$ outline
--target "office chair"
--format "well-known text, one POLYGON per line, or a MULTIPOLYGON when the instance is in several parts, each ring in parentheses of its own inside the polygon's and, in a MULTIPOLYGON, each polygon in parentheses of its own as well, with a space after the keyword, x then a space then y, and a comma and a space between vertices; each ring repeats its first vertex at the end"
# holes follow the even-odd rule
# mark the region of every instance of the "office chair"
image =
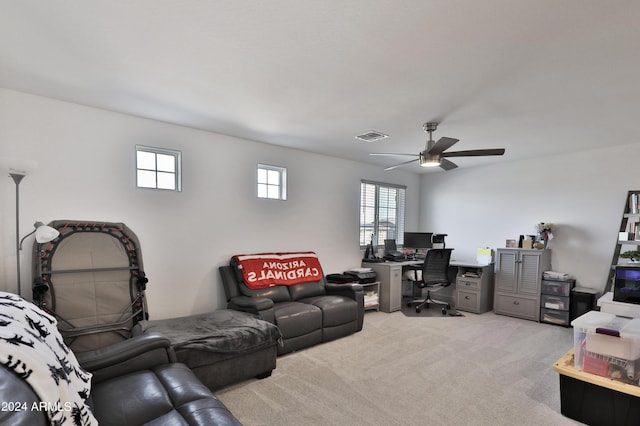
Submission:
POLYGON ((408 280, 412 281, 414 288, 422 289, 427 288, 427 293, 426 297, 410 301, 407 305, 409 307, 416 305, 416 312, 420 313, 423 307, 429 308, 431 304, 443 305, 442 311, 443 315, 447 315, 447 310, 452 308, 447 302, 436 300, 431 298, 431 291, 437 291, 450 285, 448 277, 448 270, 452 249, 441 249, 428 249, 423 266, 417 266, 406 271, 405 276, 408 280))

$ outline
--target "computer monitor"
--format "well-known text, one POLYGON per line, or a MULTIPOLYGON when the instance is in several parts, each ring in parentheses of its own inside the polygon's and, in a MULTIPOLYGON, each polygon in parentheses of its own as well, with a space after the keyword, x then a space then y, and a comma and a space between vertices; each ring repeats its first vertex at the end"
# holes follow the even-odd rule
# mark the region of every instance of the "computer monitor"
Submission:
POLYGON ((396 239, 385 239, 384 242, 385 249, 385 253, 389 252, 393 252, 397 251, 396 239))
POLYGON ((423 232, 405 232, 404 235, 403 247, 417 250, 426 249, 432 248, 432 237, 433 233, 423 232))

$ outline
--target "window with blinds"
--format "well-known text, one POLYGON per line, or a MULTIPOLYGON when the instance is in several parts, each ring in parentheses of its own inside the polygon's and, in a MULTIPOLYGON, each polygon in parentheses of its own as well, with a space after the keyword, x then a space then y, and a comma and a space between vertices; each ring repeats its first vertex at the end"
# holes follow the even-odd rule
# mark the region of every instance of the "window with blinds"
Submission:
POLYGON ((385 239, 395 239, 398 245, 403 245, 405 209, 405 199, 406 187, 382 183, 362 181, 361 186, 360 211, 360 245, 362 249, 373 240, 373 247, 383 246, 385 239))

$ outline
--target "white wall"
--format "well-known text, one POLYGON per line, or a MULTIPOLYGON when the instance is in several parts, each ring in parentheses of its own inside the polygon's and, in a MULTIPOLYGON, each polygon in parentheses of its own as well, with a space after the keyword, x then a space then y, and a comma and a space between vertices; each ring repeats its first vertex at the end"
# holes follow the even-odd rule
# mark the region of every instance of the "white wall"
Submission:
MULTIPOLYGON (((575 274, 579 285, 600 289, 604 287, 627 191, 640 189, 635 176, 636 158, 640 158, 640 144, 521 162, 504 161, 485 168, 469 168, 418 176, 401 171, 385 172, 373 166, 259 143, 0 89, 0 156, 36 160, 40 165, 21 182, 21 237, 32 231, 32 222, 62 219, 125 222, 141 239, 145 269, 151 281, 147 292, 151 315, 156 319, 184 315, 224 307, 224 297, 216 270, 234 254, 244 252, 296 250, 317 250, 327 274, 359 265, 358 234, 359 181, 365 179, 408 185, 406 229, 448 233, 447 245, 456 248, 454 258, 473 259, 478 246, 503 247, 505 239, 533 233, 536 222, 544 221, 557 223, 556 239, 551 242, 553 270, 575 274), (183 193, 172 193, 135 189, 133 165, 135 143, 182 150, 183 154, 183 193), (289 199, 286 203, 255 199, 255 166, 259 162, 289 167, 289 199)), ((0 180, 0 290, 15 291, 15 185, 9 177, 0 180)), ((33 240, 28 238, 21 258, 24 295, 29 296, 30 266, 29 249, 33 240)))
POLYGON ((505 239, 517 239, 522 234, 535 234, 535 224, 541 222, 556 223, 555 239, 550 242, 553 270, 572 274, 576 277, 577 285, 602 290, 605 286, 626 201, 627 191, 639 189, 637 174, 637 160, 640 156, 640 143, 612 149, 596 150, 520 162, 503 162, 482 168, 458 169, 442 173, 424 175, 421 180, 422 193, 420 227, 424 230, 448 233, 447 246, 455 248, 454 258, 474 259, 476 248, 487 246, 494 248, 505 247, 505 239))
MULTIPOLYGON (((0 156, 35 160, 39 166, 21 182, 20 236, 27 235, 36 219, 46 222, 59 219, 124 222, 135 232, 141 241, 145 270, 150 280, 147 292, 150 314, 155 319, 187 315, 224 307, 225 301, 217 269, 234 254, 267 251, 312 250, 319 254, 325 273, 332 273, 359 266, 362 255, 358 246, 359 197, 360 179, 366 179, 408 185, 407 229, 418 228, 419 176, 401 171, 385 172, 378 167, 240 139, 11 91, 0 89, 0 156), (183 193, 135 189, 134 149, 135 143, 180 150, 183 156, 183 193), (255 171, 257 162, 288 167, 288 198, 287 202, 258 200, 255 195, 255 171)), ((15 185, 9 177, 0 181, 0 290, 16 292, 15 221, 15 185)), ((21 255, 23 295, 30 297, 30 236, 21 255)))

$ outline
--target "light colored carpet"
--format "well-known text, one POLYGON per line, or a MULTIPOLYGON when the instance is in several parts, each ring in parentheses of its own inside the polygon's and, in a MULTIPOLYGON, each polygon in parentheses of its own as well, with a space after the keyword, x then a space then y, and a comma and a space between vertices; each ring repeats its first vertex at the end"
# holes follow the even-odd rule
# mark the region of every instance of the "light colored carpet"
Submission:
POLYGON ((219 391, 217 395, 244 425, 548 425, 572 425, 581 424, 560 415, 559 375, 552 370, 552 364, 573 346, 573 329, 487 313, 480 315, 469 313, 457 318, 445 317, 416 318, 394 313, 370 312, 365 315, 364 329, 360 333, 280 357, 272 376, 263 380, 250 380, 219 391))

